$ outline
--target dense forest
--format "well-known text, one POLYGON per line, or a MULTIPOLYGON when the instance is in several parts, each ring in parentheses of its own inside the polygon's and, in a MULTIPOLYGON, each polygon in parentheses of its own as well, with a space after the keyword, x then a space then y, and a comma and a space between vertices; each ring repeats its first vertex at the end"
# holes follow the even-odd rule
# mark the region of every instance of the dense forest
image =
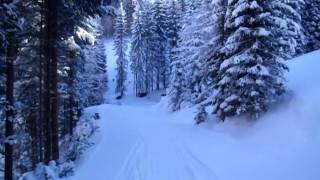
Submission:
MULTIPOLYGON (((135 90, 137 96, 144 96, 155 90, 163 89, 168 97, 170 110, 175 111, 187 106, 198 105, 199 113, 195 120, 199 123, 205 120, 207 106, 222 120, 228 117, 241 116, 246 116, 251 119, 258 119, 274 103, 280 100, 286 92, 284 75, 289 69, 284 62, 305 53, 319 49, 319 19, 318 15, 319 5, 318 1, 300 0, 285 1, 277 0, 264 1, 248 0, 234 0, 226 1, 220 0, 165 1, 144 2, 142 6, 136 8, 135 16, 132 26, 131 48, 130 52, 131 66, 135 79, 135 90)), ((123 39, 122 36, 115 36, 116 40, 123 39)), ((123 44, 117 44, 118 48, 123 44)))
POLYGON ((320 1, 316 0, 156 0, 79 0, 75 1, 61 0, 1 0, 0 5, 0 162, 0 179, 9 180, 19 179, 27 172, 36 170, 39 180, 53 178, 51 170, 57 171, 60 178, 71 176, 74 171, 74 163, 92 143, 88 140, 96 129, 95 120, 100 118, 98 113, 88 118, 81 118, 85 108, 105 103, 104 92, 116 91, 116 99, 121 99, 126 95, 128 74, 130 70, 134 77, 134 91, 136 96, 142 98, 156 91, 161 91, 161 95, 167 99, 168 109, 173 112, 193 105, 198 109, 194 118, 196 125, 206 121, 209 114, 213 114, 223 122, 228 118, 245 117, 251 120, 257 120, 275 104, 281 102, 288 93, 286 85, 285 74, 289 69, 285 62, 303 54, 320 49, 320 1), (117 75, 115 80, 117 89, 108 90, 107 61, 103 32, 104 27, 101 19, 105 16, 111 16, 115 22, 104 26, 114 26, 114 48, 116 52, 117 75))
POLYGON ((0 124, 1 131, 0 162, 1 171, 4 171, 5 180, 17 179, 22 174, 35 168, 41 166, 40 161, 46 164, 62 158, 66 162, 73 160, 81 153, 81 148, 86 145, 79 143, 79 138, 74 129, 84 108, 93 105, 103 102, 103 94, 106 88, 107 79, 105 69, 106 62, 102 36, 102 29, 99 16, 109 12, 108 7, 98 0, 92 1, 34 0, 3 0, 0 7, 1 18, 0 27, 1 55, 0 84, 0 115, 1 119, 0 124))

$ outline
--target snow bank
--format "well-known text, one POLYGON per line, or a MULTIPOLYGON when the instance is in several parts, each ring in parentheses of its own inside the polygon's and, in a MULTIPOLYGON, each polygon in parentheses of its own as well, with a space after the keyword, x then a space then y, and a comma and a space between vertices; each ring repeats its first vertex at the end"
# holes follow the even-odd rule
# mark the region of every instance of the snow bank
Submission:
POLYGON ((191 148, 198 156, 201 159, 219 175, 220 179, 227 180, 238 179, 271 179, 282 180, 286 179, 295 180, 299 180, 303 179, 314 180, 320 179, 320 84, 319 80, 320 78, 320 50, 297 58, 287 62, 291 70, 287 75, 287 86, 291 90, 290 96, 287 101, 274 107, 256 123, 240 122, 229 121, 224 123, 217 124, 210 122, 203 126, 208 128, 207 136, 192 137, 195 143, 191 148))

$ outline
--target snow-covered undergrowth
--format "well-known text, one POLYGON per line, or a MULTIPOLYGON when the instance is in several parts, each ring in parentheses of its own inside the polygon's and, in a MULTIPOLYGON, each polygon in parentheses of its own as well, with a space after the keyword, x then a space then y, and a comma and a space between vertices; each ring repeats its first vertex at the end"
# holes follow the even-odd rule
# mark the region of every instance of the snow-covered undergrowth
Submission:
MULTIPOLYGON (((70 179, 77 180, 86 180, 90 179, 101 180, 227 180, 300 180, 304 179, 311 180, 320 180, 320 94, 320 74, 318 70, 320 66, 320 50, 289 61, 288 64, 291 69, 287 76, 287 85, 290 90, 289 97, 282 103, 274 107, 257 122, 248 122, 243 120, 219 122, 213 117, 207 122, 199 126, 194 125, 193 117, 196 110, 192 108, 187 108, 175 113, 169 113, 166 109, 166 100, 162 99, 160 103, 155 102, 160 98, 158 93, 143 99, 136 99, 130 93, 121 101, 114 101, 104 105, 88 108, 85 114, 89 116, 98 112, 101 116, 99 137, 96 145, 85 155, 85 159, 77 168, 76 175, 70 179)), ((109 69, 115 68, 109 65, 109 69)), ((109 63, 113 60, 109 58, 109 63)))
POLYGON ((60 153, 60 157, 59 164, 52 160, 47 166, 43 163, 37 164, 35 170, 30 172, 24 173, 18 180, 57 180, 62 178, 66 178, 74 175, 75 165, 74 161, 79 162, 83 160, 82 154, 88 150, 88 149, 94 145, 95 137, 95 132, 97 131, 98 127, 96 123, 99 118, 99 114, 93 113, 88 116, 88 114, 84 115, 77 123, 76 127, 74 128, 74 132, 72 136, 66 136, 63 141, 60 142, 60 146, 61 150, 60 153))

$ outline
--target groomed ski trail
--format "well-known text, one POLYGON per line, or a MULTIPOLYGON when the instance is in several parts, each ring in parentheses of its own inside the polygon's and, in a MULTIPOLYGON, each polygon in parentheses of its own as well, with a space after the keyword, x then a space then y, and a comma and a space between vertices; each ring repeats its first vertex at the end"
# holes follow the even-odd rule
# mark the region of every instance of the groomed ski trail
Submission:
POLYGON ((181 127, 175 127, 163 122, 168 120, 166 115, 162 115, 152 106, 132 106, 107 104, 101 106, 89 108, 86 113, 93 113, 97 112, 101 115, 100 129, 97 135, 100 139, 95 147, 93 147, 84 163, 79 168, 77 172, 82 172, 73 177, 74 180, 85 180, 89 179, 102 180, 203 180, 207 179, 213 180, 217 179, 214 173, 205 163, 200 160, 191 152, 186 143, 189 136, 184 133, 189 132, 181 130, 181 127))

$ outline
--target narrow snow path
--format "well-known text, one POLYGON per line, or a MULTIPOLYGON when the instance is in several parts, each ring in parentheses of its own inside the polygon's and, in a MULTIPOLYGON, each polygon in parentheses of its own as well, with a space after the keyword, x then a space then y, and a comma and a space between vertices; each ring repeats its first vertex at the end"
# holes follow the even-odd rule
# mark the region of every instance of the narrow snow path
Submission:
MULTIPOLYGON (((169 113, 164 110, 165 103, 159 101, 160 97, 156 94, 144 99, 136 98, 129 92, 123 101, 110 101, 101 106, 91 107, 86 110, 87 115, 97 112, 101 115, 99 132, 96 134, 97 142, 85 155, 72 180, 236 180, 299 180, 303 179, 314 180, 320 179, 320 96, 319 73, 309 69, 320 67, 320 63, 314 59, 320 56, 320 52, 318 52, 293 61, 290 65, 292 70, 288 78, 288 85, 292 92, 294 98, 290 101, 277 107, 256 123, 234 122, 228 122, 222 123, 210 122, 201 126, 194 126, 192 119, 194 109, 185 109, 177 113, 169 113)), ((107 43, 107 50, 112 50, 111 46, 107 43)), ((109 73, 115 68, 109 65, 109 73)), ((115 60, 109 57, 109 61, 115 60)))

